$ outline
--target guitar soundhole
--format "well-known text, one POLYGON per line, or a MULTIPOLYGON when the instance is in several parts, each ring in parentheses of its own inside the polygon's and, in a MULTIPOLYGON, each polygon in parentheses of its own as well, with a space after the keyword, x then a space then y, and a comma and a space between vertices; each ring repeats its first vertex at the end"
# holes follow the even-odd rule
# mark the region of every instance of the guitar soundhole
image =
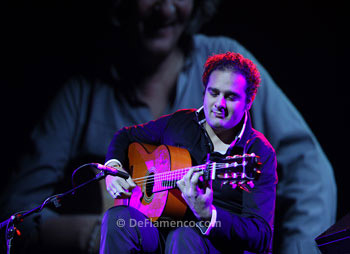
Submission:
POLYGON ((150 173, 148 176, 148 177, 146 181, 146 185, 145 192, 147 197, 151 197, 153 195, 154 179, 154 173, 150 173))

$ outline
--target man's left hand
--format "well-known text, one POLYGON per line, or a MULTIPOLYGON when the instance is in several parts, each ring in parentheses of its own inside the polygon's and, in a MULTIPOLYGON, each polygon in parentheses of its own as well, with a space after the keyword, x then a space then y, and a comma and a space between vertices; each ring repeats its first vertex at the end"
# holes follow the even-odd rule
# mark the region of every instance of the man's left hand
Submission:
POLYGON ((199 187, 200 178, 203 174, 203 171, 198 171, 198 169, 192 168, 182 179, 177 182, 177 186, 181 191, 184 199, 196 217, 200 220, 211 220, 212 212, 211 208, 213 199, 213 192, 210 184, 206 184, 204 188, 199 187))

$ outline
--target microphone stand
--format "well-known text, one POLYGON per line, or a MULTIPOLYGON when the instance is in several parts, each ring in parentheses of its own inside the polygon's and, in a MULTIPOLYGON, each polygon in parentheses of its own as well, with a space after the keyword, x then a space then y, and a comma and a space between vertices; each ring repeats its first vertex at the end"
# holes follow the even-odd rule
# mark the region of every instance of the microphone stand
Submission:
POLYGON ((19 212, 14 214, 8 219, 0 223, 0 230, 6 227, 5 238, 6 240, 7 254, 9 254, 12 246, 12 241, 16 233, 19 237, 21 232, 16 228, 16 224, 22 222, 24 218, 34 213, 41 212, 41 210, 48 205, 53 204, 56 208, 61 206, 61 199, 65 197, 70 194, 74 194, 76 190, 77 190, 89 184, 100 180, 104 178, 109 174, 104 171, 102 171, 93 178, 83 183, 64 193, 51 196, 44 201, 41 205, 31 210, 23 212, 19 212))

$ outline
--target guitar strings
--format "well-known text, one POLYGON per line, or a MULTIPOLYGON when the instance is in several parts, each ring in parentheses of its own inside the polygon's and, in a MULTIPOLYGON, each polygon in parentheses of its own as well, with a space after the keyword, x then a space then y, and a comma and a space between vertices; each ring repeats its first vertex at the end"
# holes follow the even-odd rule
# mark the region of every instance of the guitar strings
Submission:
MULTIPOLYGON (((173 174, 185 172, 187 173, 190 169, 195 168, 201 169, 204 168, 208 167, 205 164, 204 166, 202 165, 198 165, 200 166, 186 168, 178 169, 171 171, 162 172, 155 174, 158 176, 165 176, 173 174)), ((136 180, 143 179, 149 177, 151 178, 152 177, 156 175, 149 175, 147 176, 146 176, 138 178, 133 179, 134 181, 136 180)))
MULTIPOLYGON (((134 179, 132 180, 138 185, 144 183, 149 184, 156 183, 168 180, 169 181, 173 181, 177 179, 175 178, 182 177, 192 168, 183 168, 185 169, 180 169, 172 171, 162 172, 163 173, 158 173, 155 175, 149 175, 147 176, 134 179), (151 182, 147 182, 147 180, 152 180, 153 178, 153 181, 151 182)), ((200 167, 197 169, 202 169, 202 167, 200 167)))
MULTIPOLYGON (((243 163, 239 164, 237 162, 233 163, 217 163, 214 162, 214 163, 203 164, 196 166, 179 169, 171 171, 161 172, 162 173, 157 173, 157 175, 169 175, 177 172, 188 171, 193 168, 203 169, 207 168, 210 170, 211 170, 215 167, 214 166, 218 169, 232 167, 232 164, 233 164, 233 167, 243 166, 244 169, 245 167, 245 165, 243 163)), ((147 178, 148 177, 152 178, 155 175, 148 175, 150 176, 146 176, 138 178, 132 179, 135 181, 142 179, 142 180, 147 178)), ((246 158, 243 158, 243 160, 244 162, 246 158)), ((250 156, 244 156, 247 157, 252 157, 250 156)))
POLYGON ((135 184, 147 187, 152 186, 157 189, 161 189, 163 190, 176 187, 176 182, 180 179, 192 168, 202 170, 208 166, 206 165, 199 165, 199 166, 180 169, 159 173, 155 175, 149 175, 147 176, 134 179, 135 184), (162 184, 165 181, 169 182, 168 183, 167 187, 162 184), (147 181, 150 180, 151 178, 151 181, 147 181))
MULTIPOLYGON (((192 168, 203 169, 207 168, 210 170, 212 170, 214 168, 210 163, 208 168, 207 165, 203 164, 205 165, 201 165, 194 167, 180 169, 158 173, 155 175, 150 175, 138 178, 133 179, 134 182, 141 182, 139 181, 140 179, 142 183, 145 179, 149 178, 153 178, 155 177, 167 179, 168 176, 179 176, 183 174, 184 172, 185 174, 192 168)), ((215 167, 218 169, 228 168, 231 167, 227 165, 227 163, 217 163, 215 167)), ((241 166, 243 164, 237 164, 237 166, 241 166)))
MULTIPOLYGON (((150 175, 138 178, 133 179, 134 182, 142 182, 146 179, 147 181, 147 178, 156 178, 154 177, 165 179, 169 176, 171 177, 175 176, 179 176, 183 174, 183 173, 186 174, 190 169, 195 168, 199 169, 203 169, 207 167, 207 165, 201 165, 199 166, 186 168, 169 171, 158 173, 155 175, 150 175)), ((213 168, 209 168, 210 170, 213 168)))
MULTIPOLYGON (((180 180, 189 170, 193 168, 197 169, 202 170, 206 168, 209 170, 213 170, 215 165, 211 164, 204 164, 198 166, 180 169, 158 173, 155 175, 150 175, 138 178, 133 179, 136 185, 140 186, 144 185, 147 186, 151 185, 155 186, 160 183, 163 183, 163 181, 168 181, 170 184, 166 186, 161 185, 160 187, 164 189, 164 188, 169 187, 176 187, 176 181, 180 180), (150 181, 147 180, 152 180, 150 181)), ((216 163, 215 168, 217 169, 221 169, 230 167, 231 164, 227 163, 216 163)), ((236 164, 235 167, 240 166, 242 166, 242 164, 236 164)), ((254 178, 250 178, 246 176, 249 180, 254 178)))

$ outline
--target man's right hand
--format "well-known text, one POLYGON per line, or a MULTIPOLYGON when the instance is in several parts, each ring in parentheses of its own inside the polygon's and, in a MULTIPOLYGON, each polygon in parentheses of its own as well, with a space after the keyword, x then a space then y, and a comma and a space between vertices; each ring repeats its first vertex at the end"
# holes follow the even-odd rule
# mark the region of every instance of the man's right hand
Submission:
MULTIPOLYGON (((130 198, 132 189, 136 187, 136 185, 132 179, 130 177, 126 180, 120 177, 108 175, 106 178, 106 188, 110 195, 114 198, 118 198, 123 199, 130 198)), ((123 169, 119 167, 117 168, 120 172, 121 171, 128 173, 123 169)))

